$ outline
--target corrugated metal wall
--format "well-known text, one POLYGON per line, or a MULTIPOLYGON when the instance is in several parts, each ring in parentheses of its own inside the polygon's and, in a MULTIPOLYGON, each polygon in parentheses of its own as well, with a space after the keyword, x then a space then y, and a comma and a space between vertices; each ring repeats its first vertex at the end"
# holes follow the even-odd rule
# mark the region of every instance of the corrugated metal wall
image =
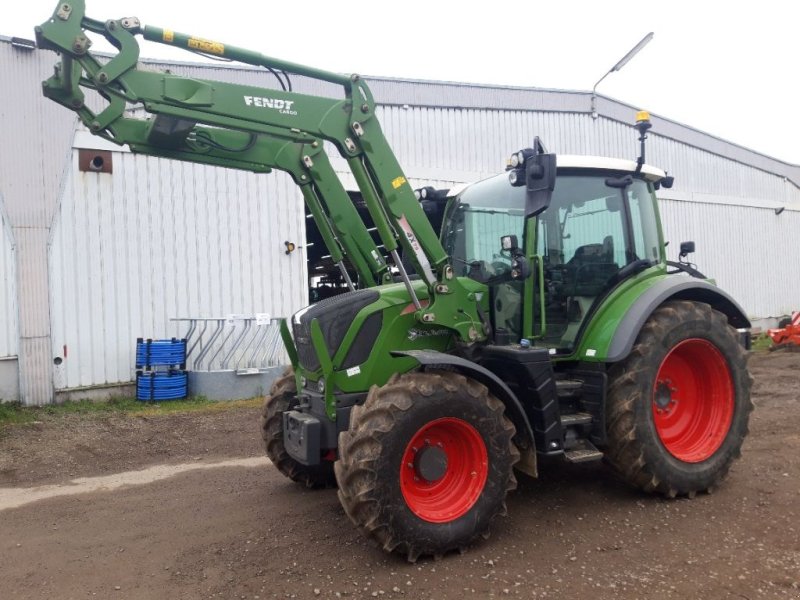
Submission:
MULTIPOLYGON (((505 161, 513 151, 530 145, 535 135, 539 135, 547 148, 559 154, 584 154, 635 159, 638 155, 638 143, 632 126, 604 118, 593 120, 589 114, 519 111, 508 111, 389 106, 379 108, 378 115, 385 133, 402 166, 410 177, 425 177, 429 172, 434 178, 465 182, 497 173, 505 167, 505 161)), ((695 194, 709 194, 730 201, 739 199, 758 204, 800 202, 800 190, 779 176, 673 140, 652 132, 647 143, 647 162, 666 170, 676 177, 674 192, 686 191, 695 194)))
POLYGON ((0 358, 16 355, 18 350, 17 314, 18 310, 17 306, 15 256, 12 231, 4 210, 2 196, 0 196, 0 358))
MULTIPOLYGON (((0 294, 0 352, 19 353, 20 395, 28 405, 52 402, 53 380, 59 388, 129 381, 134 337, 169 335, 168 317, 176 316, 217 316, 218 311, 288 314, 305 302, 305 260, 299 251, 287 258, 282 252, 284 239, 303 243, 304 225, 299 194, 284 175, 259 176, 115 153, 115 174, 107 181, 78 174, 70 147, 76 121, 70 112, 41 97, 40 82, 52 72, 53 53, 14 49, 5 38, 0 41, 0 127, 10 151, 0 153, 0 190, 5 202, 9 230, 0 229, 0 281, 8 281, 16 258, 17 294, 6 284, 0 294), (16 251, 11 255, 8 231, 13 233, 16 251), (67 359, 54 369, 53 358, 62 357, 67 359)), ((699 244, 695 260, 757 318, 784 314, 800 305, 796 275, 788 269, 795 255, 800 203, 800 169, 654 115, 647 160, 676 176, 675 188, 663 191, 663 220, 673 254, 679 241, 692 238, 699 244), (792 208, 777 216, 772 209, 786 205, 792 208)), ((539 136, 555 152, 635 158, 638 148, 630 120, 633 108, 606 98, 598 98, 599 120, 590 118, 588 93, 369 78, 383 128, 412 184, 445 187, 490 176, 503 168, 507 155, 539 136)), ((149 63, 148 68, 168 68, 178 75, 275 87, 274 79, 262 69, 149 63)), ((300 92, 341 97, 340 87, 297 77, 292 81, 300 92)), ((354 182, 349 174, 342 178, 351 190, 354 182)), ((344 173, 343 161, 335 160, 336 169, 344 173)))
POLYGON ((676 260, 680 241, 695 240, 697 250, 690 258, 705 275, 716 278, 718 285, 732 295, 745 309, 750 316, 761 318, 775 317, 791 314, 791 311, 800 309, 800 280, 797 276, 798 254, 796 241, 800 226, 800 211, 785 211, 778 216, 773 209, 669 200, 660 201, 665 240, 671 241, 667 252, 676 260))
POLYGON ((131 381, 136 337, 162 337, 184 334, 168 319, 176 317, 220 317, 232 313, 249 314, 264 312, 276 317, 288 316, 307 303, 306 264, 303 249, 286 256, 284 240, 294 241, 300 247, 305 239, 303 200, 289 178, 282 174, 258 175, 119 152, 113 153, 113 174, 79 172, 76 150, 53 230, 50 252, 52 355, 64 359, 55 372, 55 389, 131 381))
POLYGON ((0 191, 15 240, 18 319, 19 393, 25 404, 46 404, 53 401, 49 308, 48 300, 47 240, 74 128, 75 116, 54 103, 46 101, 41 94, 41 81, 52 73, 52 59, 43 53, 16 48, 7 43, 0 43, 0 130, 3 136, 3 148, 0 152, 0 191))

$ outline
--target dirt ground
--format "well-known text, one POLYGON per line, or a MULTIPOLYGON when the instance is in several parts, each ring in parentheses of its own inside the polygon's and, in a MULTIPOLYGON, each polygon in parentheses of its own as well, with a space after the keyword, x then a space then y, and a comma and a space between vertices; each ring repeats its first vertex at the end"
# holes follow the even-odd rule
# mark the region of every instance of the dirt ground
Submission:
MULTIPOLYGON (((520 488, 509 497, 509 516, 496 523, 492 537, 461 554, 411 564, 371 547, 348 522, 333 490, 307 491, 282 478, 271 465, 190 470, 152 483, 47 499, 0 511, 0 598, 9 598, 455 598, 705 598, 800 598, 800 354, 756 354, 751 360, 756 408, 742 458, 715 494, 669 501, 649 496, 625 486, 604 465, 544 465, 539 480, 521 478, 520 488)), ((153 417, 60 417, 0 430, 0 488, 29 488, 164 464, 207 463, 261 455, 255 409, 153 417)))

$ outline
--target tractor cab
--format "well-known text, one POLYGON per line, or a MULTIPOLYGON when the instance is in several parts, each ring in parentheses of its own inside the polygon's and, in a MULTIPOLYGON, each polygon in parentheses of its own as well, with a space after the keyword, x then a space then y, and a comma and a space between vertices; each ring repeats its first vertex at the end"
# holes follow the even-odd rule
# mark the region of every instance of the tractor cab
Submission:
POLYGON ((664 171, 645 165, 638 169, 635 161, 583 156, 558 155, 554 188, 548 206, 532 218, 526 218, 526 188, 513 185, 504 174, 474 184, 461 191, 449 204, 442 229, 442 240, 457 274, 475 279, 489 286, 493 334, 497 344, 515 343, 525 337, 560 354, 572 354, 588 314, 613 289, 628 278, 651 267, 664 265, 663 243, 653 187, 666 176, 664 171), (529 266, 530 275, 514 266, 521 261, 529 266))

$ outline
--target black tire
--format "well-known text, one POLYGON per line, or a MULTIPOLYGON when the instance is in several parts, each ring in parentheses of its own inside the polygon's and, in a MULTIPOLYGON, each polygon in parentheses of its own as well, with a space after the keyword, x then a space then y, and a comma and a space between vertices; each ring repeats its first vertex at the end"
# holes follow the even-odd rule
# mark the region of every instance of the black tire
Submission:
MULTIPOLYGON (((387 552, 396 551, 412 562, 422 555, 440 556, 451 550, 462 550, 479 536, 488 537, 490 524, 497 515, 506 513, 505 500, 508 491, 517 487, 512 467, 519 459, 519 453, 512 442, 515 431, 513 424, 504 416, 504 405, 481 384, 454 372, 417 372, 394 376, 383 387, 373 386, 364 404, 352 410, 349 430, 339 436, 339 459, 335 465, 341 503, 349 517, 364 534, 387 552), (458 439, 439 447, 452 450, 439 477, 455 477, 459 484, 476 486, 471 489, 472 504, 464 503, 462 513, 435 523, 420 516, 422 509, 412 510, 401 483, 403 467, 415 468, 403 458, 413 449, 410 442, 431 431, 433 436, 444 421, 473 435, 474 446, 485 449, 486 463, 459 458, 463 453, 452 452, 458 445, 458 439), (473 483, 476 471, 480 471, 479 478, 485 477, 485 483, 473 483)), ((410 472, 416 482, 417 470, 410 472)))
POLYGON ((749 416, 753 407, 750 397, 752 379, 747 369, 747 354, 738 341, 737 332, 729 325, 725 316, 704 303, 685 301, 670 301, 655 310, 642 329, 629 356, 610 368, 607 402, 608 461, 628 482, 641 489, 671 497, 682 495, 692 497, 699 491, 711 491, 727 473, 733 461, 741 455, 741 448, 748 431, 749 416), (675 415, 681 408, 679 393, 696 400, 682 406, 690 406, 690 414, 707 416, 691 426, 680 425, 678 430, 698 441, 681 445, 686 437, 663 438, 656 420, 674 418, 667 414, 675 403, 675 415), (694 351, 694 355, 680 355, 681 349, 675 351, 682 362, 681 372, 690 374, 674 384, 671 380, 657 381, 659 370, 679 344, 694 351), (712 365, 711 377, 701 378, 703 365, 712 365), (708 406, 719 405, 716 414, 724 417, 709 417, 708 406), (703 393, 689 394, 685 392, 693 383, 703 393))
POLYGON ((265 399, 262 410, 261 421, 261 431, 267 455, 280 472, 291 480, 304 485, 309 488, 328 488, 336 485, 332 461, 322 461, 319 465, 307 466, 297 462, 286 451, 283 441, 283 413, 297 405, 295 376, 291 367, 273 383, 269 394, 265 399))

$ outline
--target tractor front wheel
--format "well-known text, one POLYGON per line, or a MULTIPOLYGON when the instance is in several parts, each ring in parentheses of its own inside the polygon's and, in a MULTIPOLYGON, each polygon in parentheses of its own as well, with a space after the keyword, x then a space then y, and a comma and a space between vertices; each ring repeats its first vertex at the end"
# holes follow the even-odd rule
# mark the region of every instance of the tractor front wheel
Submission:
POLYGON ((309 488, 323 488, 335 486, 335 478, 332 461, 323 460, 319 465, 311 466, 306 466, 294 460, 287 452, 283 440, 283 413, 297 405, 295 376, 293 371, 290 367, 272 385, 269 396, 266 397, 263 405, 261 419, 261 431, 267 455, 279 471, 288 478, 309 488))
POLYGON ((608 461, 631 483, 642 489, 672 497, 711 490, 727 473, 734 459, 740 456, 742 443, 748 432, 748 421, 752 406, 750 398, 751 378, 747 369, 747 356, 725 316, 704 303, 685 301, 671 301, 656 309, 643 327, 629 356, 610 369, 607 402, 608 461))
POLYGON ((421 555, 441 555, 451 550, 464 548, 479 536, 487 537, 491 521, 499 514, 504 514, 506 493, 517 486, 512 470, 520 455, 512 442, 515 428, 504 415, 504 405, 479 383, 453 372, 416 372, 394 376, 385 386, 372 388, 364 404, 352 410, 349 430, 341 433, 339 440, 339 459, 335 465, 340 500, 347 514, 360 530, 385 550, 401 553, 413 562, 421 555))

